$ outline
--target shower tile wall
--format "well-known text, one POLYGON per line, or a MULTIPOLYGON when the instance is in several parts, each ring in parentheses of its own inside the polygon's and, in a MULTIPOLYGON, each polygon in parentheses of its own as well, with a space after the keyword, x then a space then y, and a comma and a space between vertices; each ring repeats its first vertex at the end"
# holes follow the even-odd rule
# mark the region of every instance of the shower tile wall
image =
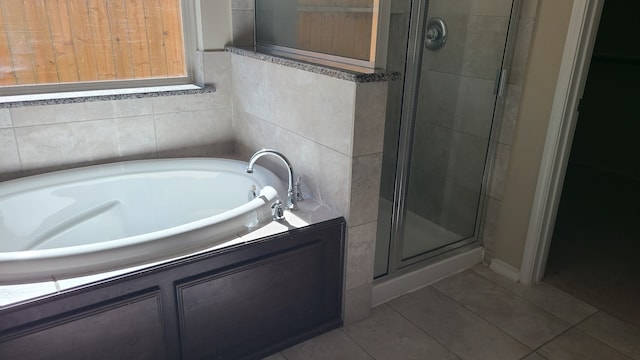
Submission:
MULTIPOLYGON (((494 45, 504 36, 509 20, 510 0, 472 0, 452 2, 437 0, 429 2, 429 17, 442 17, 449 27, 449 38, 445 46, 437 51, 425 51, 422 72, 421 90, 415 134, 414 153, 423 155, 424 165, 412 167, 412 182, 409 186, 415 189, 415 195, 408 201, 408 209, 464 237, 472 236, 480 192, 478 187, 482 180, 492 116, 495 80, 502 55, 502 48, 494 45)), ((503 188, 522 80, 537 1, 524 0, 518 31, 517 45, 513 60, 506 94, 505 107, 488 195, 484 233, 480 235, 491 253, 496 212, 503 188)))
POLYGON ((234 137, 230 91, 230 54, 222 52, 197 53, 206 70, 201 78, 216 85, 217 92, 210 94, 89 102, 83 103, 20 107, 0 110, 0 181, 26 175, 70 167, 121 160, 181 156, 210 156, 233 152, 233 141, 234 137))
MULTIPOLYGON (((367 317, 370 311, 373 276, 373 257, 377 221, 378 193, 382 160, 382 144, 385 102, 387 94, 387 83, 356 83, 233 54, 233 107, 237 138, 236 148, 239 155, 246 158, 259 148, 268 147, 282 151, 292 163, 296 174, 301 175, 304 192, 332 208, 348 220, 347 238, 345 322, 349 323, 367 317)), ((261 162, 285 179, 286 174, 280 161, 264 158, 261 162)))
POLYGON ((424 154, 424 164, 412 167, 412 187, 419 193, 407 203, 409 210, 464 237, 472 237, 479 197, 494 105, 494 85, 502 55, 499 39, 504 38, 509 20, 510 0, 504 0, 497 4, 485 1, 461 1, 453 2, 438 0, 429 2, 429 17, 442 17, 448 25, 449 37, 444 47, 436 51, 425 50, 424 56, 415 135, 414 154, 424 154))
POLYGON ((498 136, 497 150, 494 156, 493 172, 486 196, 484 229, 481 235, 485 249, 484 256, 484 261, 490 264, 495 246, 495 232, 497 224, 498 210, 502 201, 513 136, 520 102, 521 93, 534 24, 538 4, 538 0, 523 0, 521 12, 517 31, 516 44, 513 58, 511 63, 504 108, 498 136))

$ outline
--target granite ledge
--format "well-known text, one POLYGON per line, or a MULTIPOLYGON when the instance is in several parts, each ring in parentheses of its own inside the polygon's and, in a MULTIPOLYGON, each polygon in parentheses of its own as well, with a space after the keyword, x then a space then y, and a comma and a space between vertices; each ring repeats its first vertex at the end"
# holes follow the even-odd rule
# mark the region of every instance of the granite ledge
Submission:
MULTIPOLYGON (((104 101, 159 97, 200 94, 215 93, 217 89, 212 85, 206 85, 203 87, 193 85, 191 88, 180 89, 180 86, 173 86, 146 88, 133 89, 122 90, 122 93, 116 93, 120 90, 115 90, 115 93, 107 94, 83 95, 82 92, 74 92, 77 96, 73 96, 55 98, 11 101, 6 99, 12 97, 0 97, 0 109, 9 108, 14 108, 28 106, 51 105, 104 101)), ((89 91, 84 94, 98 93, 102 91, 89 91)), ((111 92, 109 89, 103 92, 111 92)))
POLYGON ((400 72, 390 72, 392 73, 383 72, 363 73, 332 67, 327 65, 311 63, 306 61, 282 57, 280 56, 262 53, 247 49, 235 47, 225 47, 225 51, 238 55, 252 58, 302 70, 358 83, 383 82, 400 80, 400 72))

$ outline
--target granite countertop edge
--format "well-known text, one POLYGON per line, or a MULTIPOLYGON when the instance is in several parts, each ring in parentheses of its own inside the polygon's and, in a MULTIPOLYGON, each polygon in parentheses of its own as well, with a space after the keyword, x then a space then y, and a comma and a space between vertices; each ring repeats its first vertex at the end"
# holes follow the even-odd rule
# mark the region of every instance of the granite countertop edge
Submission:
POLYGON ((377 70, 372 73, 362 73, 321 64, 312 63, 307 61, 273 55, 257 52, 252 49, 227 46, 225 51, 238 55, 285 66, 294 68, 318 74, 358 83, 383 82, 400 80, 400 72, 386 72, 377 70))
POLYGON ((160 90, 136 92, 116 94, 94 95, 84 96, 75 96, 64 98, 38 99, 30 100, 4 102, 0 103, 0 109, 15 108, 26 106, 51 105, 94 102, 101 101, 121 100, 160 97, 171 96, 216 93, 216 88, 212 85, 204 85, 203 87, 191 89, 160 90))

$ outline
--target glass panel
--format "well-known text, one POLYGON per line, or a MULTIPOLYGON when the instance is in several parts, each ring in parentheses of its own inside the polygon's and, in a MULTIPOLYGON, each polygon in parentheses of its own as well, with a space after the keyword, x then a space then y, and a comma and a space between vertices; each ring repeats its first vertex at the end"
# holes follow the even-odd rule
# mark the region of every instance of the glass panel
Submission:
MULTIPOLYGON (((376 243, 374 276, 378 277, 386 274, 388 270, 388 261, 390 249, 392 208, 394 193, 394 186, 397 157, 403 94, 403 81, 388 82, 387 108, 386 112, 382 172, 380 191, 377 237, 376 243)), ((407 58, 408 34, 411 6, 411 0, 394 0, 391 4, 391 10, 389 26, 389 36, 387 56, 387 70, 404 73, 407 58)))
POLYGON ((0 86, 30 85, 180 77, 186 76, 185 55, 183 40, 181 7, 180 0, 98 1, 94 0, 40 1, 0 0, 0 86))
MULTIPOLYGON (((429 3, 426 37, 435 36, 431 21, 441 17, 446 26, 447 38, 442 48, 428 49, 425 43, 414 130, 404 229, 404 239, 400 259, 405 260, 474 236, 475 232, 488 146, 496 100, 495 89, 496 77, 500 70, 505 45, 511 7, 511 1, 500 1, 503 6, 497 6, 495 1, 454 1, 436 0, 429 3)), ((436 27, 435 34, 442 32, 436 27)))
POLYGON ((261 0, 256 2, 256 39, 258 44, 274 45, 369 61, 371 57, 373 33, 375 29, 374 18, 374 0, 261 0))

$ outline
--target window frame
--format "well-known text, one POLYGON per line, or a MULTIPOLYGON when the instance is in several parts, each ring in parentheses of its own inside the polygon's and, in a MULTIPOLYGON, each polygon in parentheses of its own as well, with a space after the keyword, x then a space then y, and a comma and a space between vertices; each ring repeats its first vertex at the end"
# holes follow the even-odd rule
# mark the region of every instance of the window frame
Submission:
MULTIPOLYGON (((368 60, 353 58, 320 52, 274 44, 261 42, 258 41, 257 30, 256 25, 255 47, 257 51, 273 55, 293 58, 327 65, 363 73, 374 73, 376 68, 384 68, 386 65, 386 51, 388 39, 389 24, 391 11, 391 0, 373 0, 373 19, 371 35, 371 46, 370 55, 368 60)), ((256 6, 254 24, 257 24, 258 11, 256 6)))
MULTIPOLYGON (((52 94, 76 92, 126 89, 160 87, 166 87, 191 84, 195 84, 195 75, 194 66, 196 47, 196 39, 195 2, 191 0, 180 0, 181 17, 185 67, 186 75, 179 77, 173 77, 146 79, 112 80, 59 83, 24 85, 0 86, 0 97, 9 96, 22 96, 37 95, 41 99, 44 94, 52 94)), ((52 96, 53 100, 60 96, 52 96)))

